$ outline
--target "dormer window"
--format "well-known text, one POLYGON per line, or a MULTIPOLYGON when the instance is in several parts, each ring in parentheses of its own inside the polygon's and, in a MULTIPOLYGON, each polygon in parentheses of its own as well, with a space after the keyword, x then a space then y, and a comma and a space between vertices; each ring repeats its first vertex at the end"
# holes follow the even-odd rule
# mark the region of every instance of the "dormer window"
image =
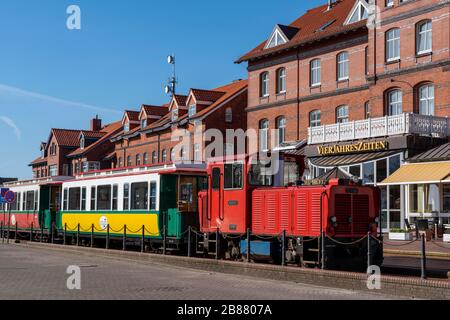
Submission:
POLYGON ((345 24, 347 25, 350 24, 355 23, 362 20, 368 19, 368 6, 365 0, 359 0, 355 5, 345 24))
POLYGON ((272 35, 266 45, 265 49, 273 48, 274 47, 287 43, 288 40, 287 40, 286 36, 284 36, 278 26, 277 25, 275 29, 272 34, 272 35))
POLYGON ((85 137, 83 133, 80 138, 80 148, 83 150, 85 147, 85 137))
POLYGON ((198 112, 196 111, 197 109, 195 104, 191 105, 189 107, 189 117, 192 117, 198 112))
POLYGON ((148 123, 146 118, 144 119, 142 119, 141 122, 141 128, 146 128, 148 123))
POLYGON ((178 114, 179 116, 178 109, 174 109, 172 112, 172 121, 177 121, 178 119, 178 114))
POLYGON ((130 130, 130 126, 129 122, 126 122, 124 125, 124 130, 125 132, 129 132, 130 130))

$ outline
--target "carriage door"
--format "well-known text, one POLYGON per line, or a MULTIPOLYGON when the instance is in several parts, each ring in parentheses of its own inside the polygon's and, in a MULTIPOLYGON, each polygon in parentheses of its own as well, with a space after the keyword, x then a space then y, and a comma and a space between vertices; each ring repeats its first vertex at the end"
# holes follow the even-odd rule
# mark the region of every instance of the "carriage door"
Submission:
POLYGON ((221 206, 222 200, 222 171, 220 167, 213 167, 212 171, 211 180, 211 188, 210 211, 210 227, 216 228, 218 224, 218 220, 222 218, 222 204, 221 206))

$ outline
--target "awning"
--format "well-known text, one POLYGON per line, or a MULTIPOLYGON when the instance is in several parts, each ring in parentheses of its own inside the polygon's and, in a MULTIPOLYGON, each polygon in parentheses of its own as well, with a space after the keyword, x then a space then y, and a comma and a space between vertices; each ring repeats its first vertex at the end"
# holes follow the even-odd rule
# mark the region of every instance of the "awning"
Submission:
POLYGON ((393 174, 381 183, 380 185, 388 185, 411 184, 434 183, 440 183, 446 180, 450 180, 450 161, 448 162, 437 162, 419 163, 407 164, 403 166, 393 174))
POLYGON ((352 165, 376 160, 400 153, 399 151, 387 151, 383 152, 363 153, 345 155, 333 156, 328 156, 309 158, 310 162, 314 165, 320 167, 332 167, 352 165))

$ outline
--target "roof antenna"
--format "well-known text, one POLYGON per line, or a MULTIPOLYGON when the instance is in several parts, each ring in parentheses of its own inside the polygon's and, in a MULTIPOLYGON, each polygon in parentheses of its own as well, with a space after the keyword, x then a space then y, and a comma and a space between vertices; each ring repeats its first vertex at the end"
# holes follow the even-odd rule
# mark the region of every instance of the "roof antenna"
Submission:
POLYGON ((177 83, 176 74, 176 70, 175 55, 172 54, 167 57, 167 63, 173 66, 173 70, 172 77, 169 78, 168 83, 165 88, 165 92, 166 94, 170 94, 172 98, 176 93, 176 86, 178 82, 177 83))
POLYGON ((328 6, 327 11, 331 10, 333 2, 333 0, 328 0, 328 6))

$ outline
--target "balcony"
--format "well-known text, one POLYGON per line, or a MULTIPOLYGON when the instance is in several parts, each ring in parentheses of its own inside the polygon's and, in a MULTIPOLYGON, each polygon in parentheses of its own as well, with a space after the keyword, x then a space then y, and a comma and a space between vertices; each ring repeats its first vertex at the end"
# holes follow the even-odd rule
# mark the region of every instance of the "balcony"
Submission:
POLYGON ((430 136, 438 138, 443 138, 450 137, 450 119, 446 117, 439 117, 422 115, 411 113, 404 113, 399 115, 355 121, 346 123, 341 123, 316 127, 310 127, 308 130, 308 144, 317 144, 338 142, 373 138, 393 136, 397 135, 414 134, 430 136))

